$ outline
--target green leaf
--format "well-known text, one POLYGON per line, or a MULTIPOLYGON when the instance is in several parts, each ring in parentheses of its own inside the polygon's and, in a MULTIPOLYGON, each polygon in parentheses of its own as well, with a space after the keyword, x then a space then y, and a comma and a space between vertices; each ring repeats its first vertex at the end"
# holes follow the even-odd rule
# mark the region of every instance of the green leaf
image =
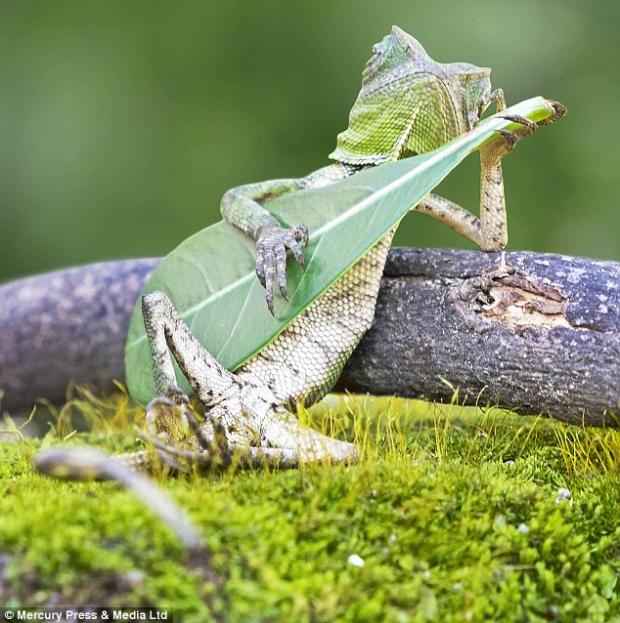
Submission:
MULTIPOLYGON (((269 201, 264 206, 286 225, 306 223, 310 231, 310 242, 305 252, 306 267, 303 272, 290 257, 287 268, 290 302, 277 298, 275 319, 269 314, 264 298, 264 292, 255 275, 255 244, 232 226, 221 222, 200 231, 183 242, 164 259, 146 284, 142 294, 159 289, 166 293, 199 341, 228 369, 236 369, 277 336, 286 326, 359 259, 414 206, 469 154, 498 137, 496 130, 519 126, 495 115, 481 122, 473 131, 461 136, 433 152, 368 169, 327 187, 294 193, 269 201)), ((133 399, 146 403, 154 396, 153 376, 139 300, 132 313, 125 354, 127 384, 133 399)), ((553 115, 551 103, 538 96, 511 107, 505 114, 522 115, 536 122, 553 115)), ((189 392, 189 387, 179 372, 179 384, 189 392)))

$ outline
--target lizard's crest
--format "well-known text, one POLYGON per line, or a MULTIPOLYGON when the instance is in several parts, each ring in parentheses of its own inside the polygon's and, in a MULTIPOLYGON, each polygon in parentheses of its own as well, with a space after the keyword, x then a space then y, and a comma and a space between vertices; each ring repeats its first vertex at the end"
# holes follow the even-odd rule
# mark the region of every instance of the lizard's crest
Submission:
POLYGON ((490 69, 464 63, 445 64, 434 61, 416 39, 395 25, 390 34, 373 47, 373 54, 362 73, 362 88, 350 113, 348 129, 338 135, 336 149, 330 154, 330 158, 345 163, 357 165, 375 164, 435 149, 467 130, 468 113, 477 112, 480 101, 490 94, 490 69))

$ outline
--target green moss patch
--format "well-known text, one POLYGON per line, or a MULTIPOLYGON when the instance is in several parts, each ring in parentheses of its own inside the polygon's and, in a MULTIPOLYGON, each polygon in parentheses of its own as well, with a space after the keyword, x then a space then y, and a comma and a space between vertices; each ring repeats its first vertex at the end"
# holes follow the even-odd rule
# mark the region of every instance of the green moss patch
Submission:
POLYGON ((38 447, 62 443, 89 443, 113 452, 138 447, 128 423, 136 415, 122 394, 103 402, 74 403, 60 415, 61 426, 41 440, 14 439, 0 444, 0 598, 4 605, 152 605, 175 608, 175 620, 200 623, 211 620, 240 621, 620 621, 620 597, 616 582, 620 571, 620 432, 573 428, 541 418, 525 418, 499 411, 449 407, 399 399, 329 398, 306 414, 316 427, 356 441, 363 447, 363 461, 353 467, 305 467, 294 471, 244 472, 162 479, 161 484, 184 507, 201 530, 212 554, 208 576, 187 564, 182 548, 165 526, 130 494, 111 483, 64 483, 35 474, 31 460, 38 447), (72 425, 67 415, 77 408, 94 424, 91 433, 66 436, 72 425))

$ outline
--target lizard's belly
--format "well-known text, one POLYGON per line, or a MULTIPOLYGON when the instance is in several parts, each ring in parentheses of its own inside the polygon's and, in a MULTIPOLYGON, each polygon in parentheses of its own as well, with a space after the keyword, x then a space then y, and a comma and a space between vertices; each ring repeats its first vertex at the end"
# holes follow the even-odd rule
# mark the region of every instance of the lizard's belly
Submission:
POLYGON ((289 401, 293 407, 298 402, 312 404, 324 396, 334 384, 347 360, 373 322, 377 298, 386 258, 396 228, 394 228, 299 316, 270 344, 238 371, 239 376, 251 375, 268 385, 280 399, 289 401))

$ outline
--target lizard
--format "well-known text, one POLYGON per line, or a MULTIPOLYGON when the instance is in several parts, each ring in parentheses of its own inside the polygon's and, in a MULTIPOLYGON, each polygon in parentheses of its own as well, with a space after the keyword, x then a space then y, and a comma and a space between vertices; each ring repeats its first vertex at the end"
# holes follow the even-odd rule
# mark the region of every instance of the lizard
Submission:
MULTIPOLYGON (((230 465, 234 459, 247 467, 268 464, 291 468, 304 461, 350 463, 359 458, 356 446, 301 426, 295 415, 296 406, 314 404, 330 390, 351 353, 373 322, 380 281, 395 227, 299 316, 280 335, 234 373, 225 369, 202 347, 163 292, 151 292, 142 298, 143 317, 150 347, 157 392, 146 411, 147 432, 141 434, 156 447, 157 455, 177 470, 188 464, 208 468, 230 465), (188 397, 177 387, 173 359, 179 364, 204 411, 202 422, 195 416, 188 397)), ((225 193, 220 204, 223 218, 256 242, 256 275, 265 289, 266 304, 273 313, 275 295, 287 296, 286 263, 288 250, 302 266, 309 232, 303 223, 286 230, 261 204, 268 199, 303 190, 326 186, 373 166, 433 150, 473 128, 492 103, 500 114, 506 107, 503 90, 491 88, 490 69, 466 63, 441 63, 434 61, 415 38, 396 26, 375 47, 362 75, 362 87, 350 113, 348 129, 338 135, 336 148, 329 156, 335 162, 302 178, 272 180, 237 187, 225 193)), ((501 139, 480 148, 480 212, 478 216, 433 193, 411 209, 436 218, 487 251, 501 251, 507 243, 506 209, 501 162, 521 138, 535 131, 538 125, 522 117, 504 116, 522 127, 515 132, 501 131, 501 139)), ((50 472, 79 472, 81 464, 58 452, 38 460, 39 469, 50 472)), ((131 467, 149 467, 153 454, 146 450, 121 457, 131 467)), ((551 123, 566 112, 561 104, 554 104, 555 115, 543 123, 551 123)))

